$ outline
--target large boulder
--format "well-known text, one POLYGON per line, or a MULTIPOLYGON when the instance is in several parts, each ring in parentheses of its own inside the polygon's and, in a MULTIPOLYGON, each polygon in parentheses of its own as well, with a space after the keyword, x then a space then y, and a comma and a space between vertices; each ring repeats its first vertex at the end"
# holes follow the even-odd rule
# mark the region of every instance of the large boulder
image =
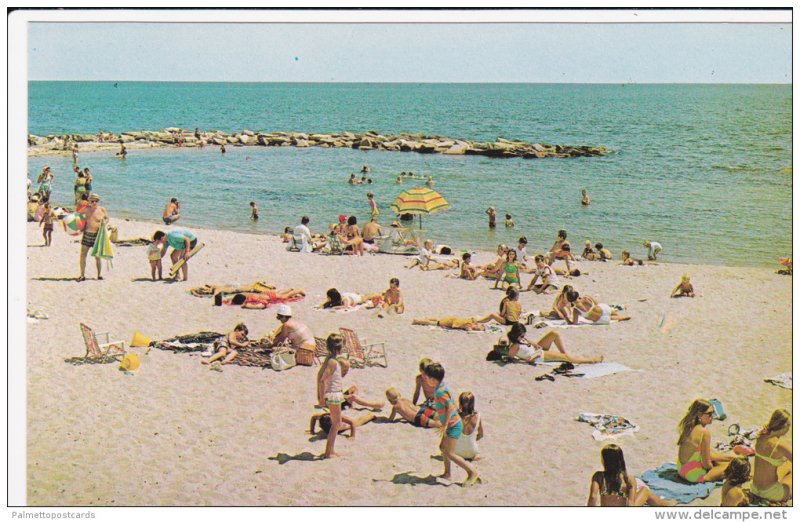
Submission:
POLYGON ((168 133, 180 132, 181 130, 180 128, 176 127, 170 127, 163 130, 168 133))
POLYGON ((257 139, 253 135, 241 134, 238 141, 242 144, 245 145, 254 145, 257 143, 257 139))
POLYGON ((304 148, 309 146, 309 144, 308 140, 304 139, 297 139, 292 142, 295 147, 304 148))
POLYGON ((451 155, 464 155, 470 146, 468 143, 462 142, 457 142, 450 147, 446 150, 442 152, 442 154, 451 155))
POLYGON ((244 135, 252 137, 256 135, 255 134, 253 131, 247 130, 243 130, 242 129, 241 134, 244 135))

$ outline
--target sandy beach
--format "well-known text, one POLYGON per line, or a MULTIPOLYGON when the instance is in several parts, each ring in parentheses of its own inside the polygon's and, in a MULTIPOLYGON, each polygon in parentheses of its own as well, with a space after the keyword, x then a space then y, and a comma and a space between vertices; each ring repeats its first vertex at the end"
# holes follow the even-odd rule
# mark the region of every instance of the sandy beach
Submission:
MULTIPOLYGON (((711 424, 712 444, 725 439, 730 422, 748 426, 765 423, 774 408, 791 408, 791 391, 764 383, 764 379, 791 369, 791 278, 775 274, 773 269, 669 264, 628 269, 615 263, 581 263, 585 275, 571 280, 576 289, 608 303, 625 305, 633 320, 610 326, 559 329, 569 352, 580 356, 603 355, 606 361, 622 363, 637 371, 590 379, 533 380, 550 368, 485 362, 486 354, 501 334, 445 331, 410 325, 413 318, 482 315, 496 310, 502 295, 487 280, 469 281, 447 278, 444 272, 403 269, 409 258, 389 255, 328 256, 287 252, 277 237, 177 226, 192 230, 207 246, 190 263, 189 282, 151 282, 144 246, 114 248, 113 268, 97 282, 92 258, 87 265, 87 281, 77 284, 79 243, 56 226, 52 247, 44 249, 39 227, 27 223, 27 305, 50 316, 27 324, 27 487, 28 505, 257 505, 477 505, 512 506, 585 505, 591 473, 600 468, 600 443, 591 437, 592 427, 574 420, 581 411, 622 415, 640 425, 639 433, 619 438, 629 471, 636 475, 675 459, 678 422, 694 398, 717 398, 723 403, 729 419, 711 424), (429 476, 441 474, 436 431, 377 421, 360 427, 354 440, 337 439, 338 460, 311 461, 324 450, 325 441, 305 434, 314 403, 316 367, 296 367, 285 372, 227 365, 220 374, 200 364, 198 356, 152 349, 134 375, 124 375, 115 364, 72 366, 63 359, 84 354, 79 321, 128 342, 136 329, 155 340, 206 330, 228 332, 240 320, 247 324, 252 339, 276 328, 275 311, 212 306, 211 300, 194 297, 187 290, 205 284, 247 284, 256 280, 306 290, 306 299, 292 304, 296 316, 321 338, 343 326, 370 340, 387 340, 389 368, 353 369, 344 384, 357 384, 367 398, 381 399, 390 385, 410 399, 420 357, 441 361, 446 370, 445 382, 455 394, 471 389, 486 430, 477 467, 484 483, 472 488, 435 485, 429 476), (407 313, 382 319, 366 309, 340 314, 315 310, 328 287, 363 293, 385 291, 390 277, 399 277, 407 313), (693 299, 669 299, 669 293, 687 271, 699 296, 693 299)), ((116 219, 108 209, 121 238, 148 237, 161 225, 116 219)), ((548 308, 553 296, 522 293, 522 310, 548 308)), ((718 490, 694 505, 720 505, 718 490)), ((494 260, 494 254, 481 252, 472 257, 477 265, 494 260)), ((454 481, 463 481, 464 471, 454 467, 454 481)))

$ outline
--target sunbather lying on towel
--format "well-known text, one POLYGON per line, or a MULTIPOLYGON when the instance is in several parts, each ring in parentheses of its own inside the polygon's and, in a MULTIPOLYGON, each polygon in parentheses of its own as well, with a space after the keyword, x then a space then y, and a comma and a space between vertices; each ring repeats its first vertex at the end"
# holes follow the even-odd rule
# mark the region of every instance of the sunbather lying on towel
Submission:
POLYGON ((413 325, 436 326, 448 329, 453 329, 469 331, 483 331, 487 327, 474 317, 460 318, 449 316, 448 317, 438 318, 414 319, 412 322, 413 325))
POLYGON ((392 406, 392 409, 389 418, 389 422, 393 422, 398 415, 405 420, 415 426, 429 428, 439 428, 443 425, 435 419, 433 410, 424 406, 420 407, 415 406, 409 399, 402 398, 399 393, 395 388, 390 388, 385 391, 387 399, 392 406))
POLYGON ((564 344, 560 334, 553 330, 548 331, 536 342, 529 341, 525 338, 526 328, 522 323, 514 323, 507 334, 509 344, 508 359, 528 363, 540 362, 563 361, 570 362, 574 364, 590 364, 603 362, 603 355, 586 359, 573 356, 566 353, 564 344), (559 349, 557 353, 548 351, 554 345, 559 349))
POLYGON ((215 301, 215 305, 237 305, 243 308, 254 309, 264 309, 276 304, 295 301, 302 298, 305 294, 303 290, 293 289, 287 289, 278 292, 268 291, 253 293, 237 293, 230 297, 223 297, 223 294, 219 293, 214 296, 215 301))
POLYGON ((382 294, 372 294, 364 295, 348 292, 340 292, 335 288, 329 288, 326 293, 327 299, 322 304, 320 308, 336 310, 354 307, 362 304, 366 304, 367 308, 375 308, 382 302, 382 294))
POLYGON ((225 294, 246 293, 254 293, 277 290, 275 286, 264 282, 258 281, 252 284, 238 287, 232 287, 221 285, 205 285, 191 289, 190 293, 195 296, 200 297, 211 297, 219 293, 225 294))
POLYGON ((660 507, 673 506, 678 503, 674 500, 666 500, 652 493, 644 483, 630 475, 626 470, 624 457, 622 449, 617 444, 608 444, 601 449, 601 457, 604 469, 594 473, 591 480, 589 497, 587 503, 588 507, 603 506, 612 506, 616 507, 625 506, 640 506, 647 505, 660 507))

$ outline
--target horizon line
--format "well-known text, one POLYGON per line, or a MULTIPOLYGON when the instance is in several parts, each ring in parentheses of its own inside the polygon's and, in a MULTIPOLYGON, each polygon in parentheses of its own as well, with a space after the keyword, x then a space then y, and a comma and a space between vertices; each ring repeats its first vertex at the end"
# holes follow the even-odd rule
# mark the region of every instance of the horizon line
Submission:
POLYGON ((700 81, 690 82, 678 81, 674 82, 620 81, 594 82, 541 82, 507 81, 478 82, 468 81, 283 81, 237 80, 233 81, 221 80, 131 80, 98 79, 86 80, 64 79, 27 79, 28 82, 101 83, 230 83, 253 84, 265 83, 284 84, 365 84, 380 85, 385 84, 400 85, 423 84, 427 85, 448 84, 483 85, 620 85, 753 85, 793 85, 792 81, 786 82, 764 81, 734 82, 718 82, 700 81))

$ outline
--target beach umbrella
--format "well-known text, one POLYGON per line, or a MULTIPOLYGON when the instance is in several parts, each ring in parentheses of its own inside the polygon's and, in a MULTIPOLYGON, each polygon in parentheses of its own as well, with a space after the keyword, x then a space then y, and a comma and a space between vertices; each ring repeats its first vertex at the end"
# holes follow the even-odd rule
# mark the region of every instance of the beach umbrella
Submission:
POLYGON ((83 216, 77 213, 71 213, 64 216, 61 221, 63 227, 66 233, 72 236, 79 235, 85 226, 85 220, 83 216))
POLYGON ((420 229, 422 229, 422 214, 431 214, 448 209, 449 205, 445 199, 438 193, 430 188, 422 187, 415 187, 410 189, 402 191, 390 206, 391 210, 398 214, 411 214, 420 216, 420 229))

